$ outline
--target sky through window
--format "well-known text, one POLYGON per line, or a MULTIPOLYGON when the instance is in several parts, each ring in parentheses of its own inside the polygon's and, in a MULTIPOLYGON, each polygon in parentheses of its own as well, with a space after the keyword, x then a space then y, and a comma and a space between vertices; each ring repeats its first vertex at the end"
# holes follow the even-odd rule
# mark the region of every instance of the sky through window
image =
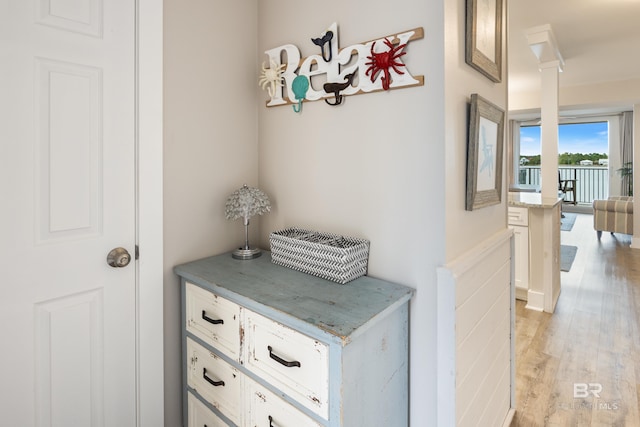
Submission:
MULTIPOLYGON (((563 124, 559 125, 559 138, 558 142, 559 146, 558 153, 608 153, 608 122, 595 122, 593 123, 563 124)), ((540 126, 523 126, 520 130, 520 156, 531 156, 541 154, 540 131, 540 126)))

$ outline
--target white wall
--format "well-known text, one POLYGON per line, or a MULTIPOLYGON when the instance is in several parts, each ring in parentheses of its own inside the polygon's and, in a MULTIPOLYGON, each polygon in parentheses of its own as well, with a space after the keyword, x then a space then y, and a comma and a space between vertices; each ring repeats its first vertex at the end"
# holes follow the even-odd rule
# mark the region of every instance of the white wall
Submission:
MULTIPOLYGON (((477 93, 505 111, 505 124, 507 108, 507 84, 506 55, 503 59, 502 83, 498 84, 492 82, 465 63, 465 2, 448 0, 446 4, 445 23, 446 35, 445 46, 446 86, 445 101, 445 130, 446 170, 444 182, 446 189, 446 256, 448 262, 506 227, 506 170, 503 166, 503 173, 502 203, 474 211, 465 211, 467 133, 468 125, 468 104, 471 93, 477 93)), ((506 143, 507 132, 505 128, 505 144, 503 152, 503 165, 507 156, 506 143)), ((506 44, 503 44, 503 53, 506 53, 506 44)))
POLYGON ((165 426, 172 427, 181 426, 181 386, 179 281, 171 269, 177 264, 230 250, 244 241, 241 222, 231 222, 224 219, 224 204, 227 196, 244 183, 256 186, 258 177, 256 61, 257 27, 257 0, 232 2, 209 0, 164 0, 165 14, 164 45, 164 114, 165 120, 164 147, 164 266, 165 309, 164 314, 165 346, 165 426))
MULTIPOLYGON (((308 39, 317 36, 333 22, 338 22, 340 43, 344 46, 420 26, 425 28, 426 38, 411 42, 403 59, 413 75, 424 75, 428 83, 422 87, 349 97, 340 107, 329 107, 324 101, 304 103, 303 114, 295 114, 290 107, 260 108, 260 185, 272 198, 273 212, 262 219, 261 244, 268 246, 268 232, 294 224, 370 238, 372 242, 370 274, 389 277, 405 277, 413 261, 407 253, 425 250, 425 238, 442 245, 443 232, 431 229, 434 217, 443 205, 444 190, 442 186, 443 164, 443 91, 441 85, 442 71, 441 20, 435 18, 438 14, 421 1, 406 1, 403 7, 395 5, 393 23, 381 25, 389 14, 387 2, 379 1, 326 2, 309 17, 308 5, 292 0, 269 1, 268 7, 260 6, 259 52, 287 43, 298 45, 303 56, 320 52, 308 39)), ((269 97, 263 92, 263 102, 269 97)))
POLYGON ((514 344, 512 330, 515 323, 515 288, 511 281, 511 252, 512 230, 504 229, 455 260, 438 269, 438 401, 437 426, 493 426, 508 425, 514 414, 513 406, 515 397, 513 385, 515 368, 513 364, 514 344))
MULTIPOLYGON (((506 127, 507 97, 506 41, 503 45, 503 61, 502 82, 498 84, 492 82, 465 63, 465 1, 445 1, 445 173, 444 177, 445 195, 446 263, 440 268, 438 300, 438 327, 441 334, 435 347, 440 353, 438 379, 438 425, 501 425, 508 415, 511 405, 512 378, 510 361, 511 353, 511 274, 510 233, 507 229, 507 131, 506 127), (502 203, 472 211, 465 211, 467 142, 469 99, 475 92, 505 111, 505 139, 503 148, 502 203), (492 250, 487 250, 487 242, 491 242, 492 250)), ((420 417, 411 420, 413 426, 432 425, 420 423, 420 417)), ((419 402, 412 395, 412 402, 419 402)))
POLYGON ((411 425, 433 425, 436 412, 436 268, 506 227, 506 203, 470 213, 464 210, 465 193, 467 106, 471 93, 478 92, 506 110, 506 84, 495 85, 464 63, 464 2, 455 0, 435 1, 406 0, 392 5, 382 0, 327 1, 309 13, 309 4, 293 0, 278 0, 260 4, 259 27, 259 52, 289 43, 299 46, 303 57, 319 52, 308 38, 317 36, 333 22, 338 22, 341 47, 420 26, 425 28, 425 39, 410 42, 404 61, 413 75, 425 75, 425 87, 348 97, 341 107, 329 107, 323 101, 305 103, 302 114, 295 114, 290 107, 259 108, 260 186, 272 197, 273 211, 261 220, 261 244, 267 248, 269 232, 291 226, 299 226, 371 239, 369 274, 417 288, 417 293, 411 304, 410 369, 411 394, 410 409, 411 425))
POLYGON ((412 426, 430 425, 436 412, 435 359, 436 267, 443 262, 445 249, 444 218, 445 212, 444 163, 443 10, 439 1, 408 0, 391 4, 382 0, 325 1, 310 14, 309 3, 293 0, 275 0, 260 3, 259 34, 259 52, 288 43, 298 46, 303 56, 319 52, 309 39, 318 36, 333 22, 338 22, 340 45, 344 46, 422 26, 425 31, 425 38, 411 42, 403 59, 413 75, 425 75, 426 86, 348 97, 340 107, 327 106, 323 101, 305 103, 302 114, 295 114, 290 107, 260 108, 260 185, 272 198, 274 210, 260 222, 262 246, 268 246, 268 232, 290 226, 300 226, 370 239, 369 274, 416 288, 417 292, 411 304, 410 370, 412 426))
MULTIPOLYGON (((559 93, 559 104, 561 108, 575 109, 579 107, 584 109, 588 109, 619 106, 628 109, 640 99, 640 79, 624 81, 603 82, 585 86, 562 86, 562 74, 561 76, 561 87, 559 93)), ((516 111, 536 109, 540 108, 540 91, 528 92, 520 92, 513 90, 509 92, 509 106, 511 111, 516 111)))
POLYGON ((410 418, 413 426, 431 425, 436 418, 436 269, 506 227, 506 203, 469 213, 464 211, 466 159, 467 101, 475 91, 506 109, 506 85, 492 83, 464 63, 464 0, 404 0, 392 4, 382 0, 326 1, 318 5, 294 0, 246 1, 238 2, 165 0, 165 409, 165 426, 180 426, 179 296, 177 280, 170 269, 176 264, 232 249, 241 239, 240 225, 224 221, 223 207, 226 196, 244 182, 260 186, 272 198, 273 212, 253 222, 258 242, 267 249, 269 232, 294 225, 371 239, 369 274, 417 288, 417 293, 411 304, 410 382, 411 386, 410 418), (318 36, 333 22, 338 22, 341 47, 418 27, 424 27, 425 38, 411 42, 403 59, 412 74, 425 76, 425 86, 350 97, 340 107, 330 107, 322 101, 305 103, 302 114, 295 114, 290 107, 265 108, 266 95, 256 84, 263 51, 291 42, 299 47, 303 56, 319 52, 309 39, 318 36))

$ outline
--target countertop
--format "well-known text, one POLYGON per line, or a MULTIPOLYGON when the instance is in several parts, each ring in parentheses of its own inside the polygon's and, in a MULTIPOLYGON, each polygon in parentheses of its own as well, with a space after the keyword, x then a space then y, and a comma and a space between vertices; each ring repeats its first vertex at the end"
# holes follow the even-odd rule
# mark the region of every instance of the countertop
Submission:
POLYGON ((542 198, 541 193, 519 192, 509 192, 508 197, 508 205, 516 207, 537 208, 549 209, 554 207, 563 201, 562 197, 550 198, 542 198))

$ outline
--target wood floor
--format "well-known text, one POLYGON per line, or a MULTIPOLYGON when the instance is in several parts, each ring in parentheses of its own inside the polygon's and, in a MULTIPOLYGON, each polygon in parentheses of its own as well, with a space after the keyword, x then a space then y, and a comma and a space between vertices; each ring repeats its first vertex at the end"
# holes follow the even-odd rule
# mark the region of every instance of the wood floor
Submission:
POLYGON ((591 215, 578 214, 573 230, 560 232, 562 244, 579 246, 571 271, 561 273, 562 290, 554 315, 527 310, 521 300, 516 302, 516 415, 512 426, 611 426, 640 427, 640 250, 629 248, 631 236, 603 233, 600 243, 593 229, 591 215))

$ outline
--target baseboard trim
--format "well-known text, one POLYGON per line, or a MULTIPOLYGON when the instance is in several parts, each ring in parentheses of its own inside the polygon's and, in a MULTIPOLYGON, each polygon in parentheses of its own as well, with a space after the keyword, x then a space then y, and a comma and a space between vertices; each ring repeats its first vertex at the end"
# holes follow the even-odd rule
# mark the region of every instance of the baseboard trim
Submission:
POLYGON ((516 287, 516 291, 515 294, 516 299, 524 301, 527 301, 528 297, 528 289, 524 288, 516 287))
POLYGON ((545 294, 537 291, 528 290, 527 299, 527 304, 525 308, 541 312, 544 311, 544 300, 545 294))
POLYGON ((516 413, 516 409, 515 408, 511 408, 507 414, 503 424, 503 427, 511 427, 513 422, 514 422, 516 413))

